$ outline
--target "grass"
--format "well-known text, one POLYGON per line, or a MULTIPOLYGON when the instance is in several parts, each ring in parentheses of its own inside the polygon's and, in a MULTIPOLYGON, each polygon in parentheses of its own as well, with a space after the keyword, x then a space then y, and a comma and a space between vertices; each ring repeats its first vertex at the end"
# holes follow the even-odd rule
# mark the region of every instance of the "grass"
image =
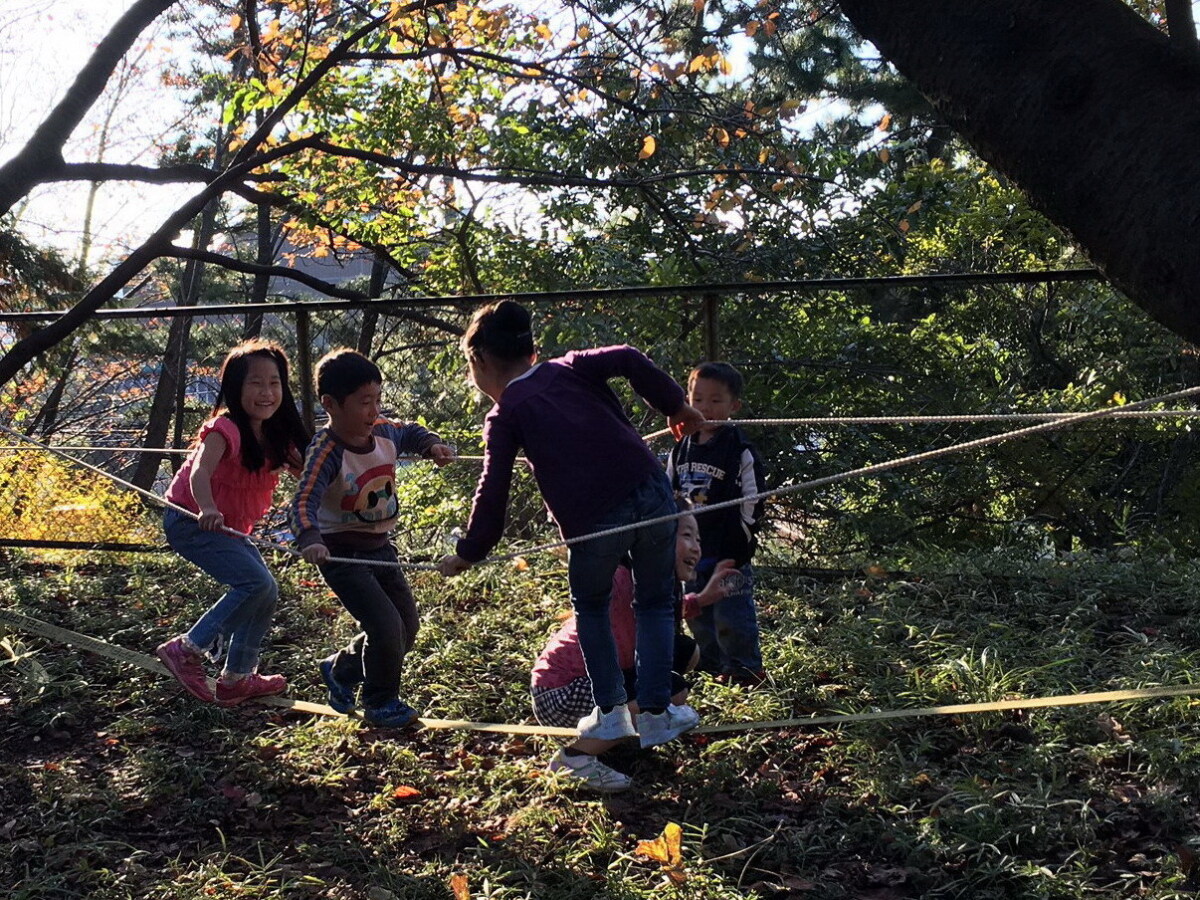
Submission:
MULTIPOLYGON (((695 736, 648 753, 620 749, 610 761, 636 778, 636 790, 607 799, 579 791, 543 772, 554 740, 433 731, 395 735, 348 720, 313 718, 258 708, 222 710, 197 704, 164 678, 15 632, 0 635, 0 880, 12 898, 455 898, 452 878, 463 875, 470 898, 866 898, 1185 897, 1200 885, 1198 701, 1186 699, 695 736), (637 842, 657 837, 669 821, 683 826, 683 881, 636 853, 637 842)), ((776 719, 805 714, 923 706, 1191 681, 1198 662, 1195 564, 1154 560, 1090 560, 1059 564, 958 557, 906 563, 912 573, 825 581, 775 570, 759 577, 770 688, 749 692, 701 678, 693 699, 708 722, 776 719)), ((405 673, 407 699, 432 717, 525 721, 529 663, 566 606, 562 563, 551 558, 527 568, 485 568, 450 583, 425 572, 414 578, 424 627, 405 673)), ((48 621, 145 651, 199 614, 214 588, 170 556, 58 560, 12 555, 0 564, 0 603, 48 621)), ((309 568, 280 561, 283 598, 265 665, 288 676, 296 696, 322 700, 313 663, 349 633, 350 624, 309 568)))

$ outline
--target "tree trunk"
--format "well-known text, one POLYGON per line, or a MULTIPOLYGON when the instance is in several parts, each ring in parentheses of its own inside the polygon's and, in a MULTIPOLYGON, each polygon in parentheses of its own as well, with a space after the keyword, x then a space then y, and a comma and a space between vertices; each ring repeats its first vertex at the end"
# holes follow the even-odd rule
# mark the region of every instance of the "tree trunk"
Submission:
MULTIPOLYGON (((371 350, 378 324, 378 312, 368 307, 363 310, 363 318, 356 348, 358 352, 368 356, 372 355, 371 350)), ((378 299, 381 295, 387 276, 387 262, 377 253, 373 258, 368 291, 368 295, 373 299, 378 299)))
MULTIPOLYGON (((256 264, 266 267, 273 264, 275 254, 274 237, 270 209, 266 204, 258 204, 256 215, 256 264)), ((267 300, 270 283, 270 276, 260 272, 254 276, 250 304, 260 304, 267 300)), ((260 336, 263 324, 263 312, 247 313, 243 333, 243 339, 248 340, 260 336)))
POLYGON ((1050 220, 1071 234, 1112 282, 1160 323, 1190 340, 1200 342, 1200 245, 1200 157, 1193 145, 1200 128, 1200 70, 1172 51, 1169 40, 1118 0, 840 0, 841 9, 855 27, 927 97, 944 119, 986 160, 1021 187, 1050 220))

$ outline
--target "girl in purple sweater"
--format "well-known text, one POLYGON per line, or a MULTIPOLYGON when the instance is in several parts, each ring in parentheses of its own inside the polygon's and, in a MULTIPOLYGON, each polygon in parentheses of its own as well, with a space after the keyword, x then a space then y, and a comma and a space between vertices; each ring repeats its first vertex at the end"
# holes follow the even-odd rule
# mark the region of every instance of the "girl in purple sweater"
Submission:
MULTIPOLYGON (((529 311, 509 299, 477 311, 461 341, 473 384, 495 402, 484 423, 485 458, 466 533, 439 567, 444 575, 455 576, 486 557, 502 535, 514 460, 523 450, 549 510, 566 540, 675 513, 675 502, 663 469, 629 421, 607 381, 613 377, 625 377, 636 392, 665 416, 677 437, 696 431, 705 419, 686 402, 683 388, 639 351, 627 345, 578 351, 542 363, 537 360, 529 311)), ((643 748, 663 743, 699 724, 698 714, 689 706, 671 704, 671 670, 674 639, 675 520, 573 543, 569 552, 568 577, 581 648, 592 685, 594 709, 578 723, 580 737, 609 741, 637 735, 643 748), (627 553, 632 559, 636 617, 637 727, 633 724, 609 619, 612 579, 619 561, 627 553)))

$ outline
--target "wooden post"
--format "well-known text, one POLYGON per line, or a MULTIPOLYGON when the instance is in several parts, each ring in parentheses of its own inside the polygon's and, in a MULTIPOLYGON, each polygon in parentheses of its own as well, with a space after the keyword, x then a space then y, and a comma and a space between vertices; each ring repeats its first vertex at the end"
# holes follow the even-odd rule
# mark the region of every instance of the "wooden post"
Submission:
POLYGON ((301 414, 303 420, 309 429, 315 431, 315 390, 310 338, 310 312, 304 308, 296 311, 297 353, 297 365, 300 388, 301 414))

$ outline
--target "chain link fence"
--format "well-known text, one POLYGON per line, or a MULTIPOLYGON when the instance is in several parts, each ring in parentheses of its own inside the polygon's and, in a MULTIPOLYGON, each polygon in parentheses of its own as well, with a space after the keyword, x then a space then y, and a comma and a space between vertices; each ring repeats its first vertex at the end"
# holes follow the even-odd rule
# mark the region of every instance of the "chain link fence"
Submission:
MULTIPOLYGON (((1188 348, 1170 336, 1130 315, 1082 328, 1079 319, 1111 304, 1109 289, 1086 276, 1061 279, 883 279, 735 289, 591 291, 576 295, 530 295, 541 354, 547 358, 575 348, 630 342, 682 382, 695 363, 714 356, 738 365, 748 379, 743 419, 1090 410, 1123 394, 1138 400, 1196 383, 1188 348), (1113 370, 1084 380, 1098 358, 1112 361, 1113 370), (1128 349, 1140 339, 1144 360, 1128 349)), ((311 368, 324 352, 344 345, 366 351, 384 370, 386 411, 399 419, 420 421, 457 447, 462 460, 442 470, 417 459, 398 469, 400 553, 412 561, 433 559, 452 548, 452 529, 464 525, 481 463, 480 427, 487 406, 466 381, 458 340, 477 302, 414 299, 355 306, 333 302, 191 309, 186 315, 132 310, 103 312, 0 391, 0 425, 61 449, 61 455, 38 450, 19 438, 0 434, 0 546, 161 547, 158 505, 64 458, 77 459, 161 495, 214 401, 219 366, 227 350, 250 334, 277 341, 293 361, 292 384, 307 414, 321 424, 311 387, 311 368)), ((908 543, 1024 542, 1031 550, 1116 545, 1145 532, 1187 545, 1194 529, 1196 440, 1186 420, 1143 419, 1102 422, 927 465, 770 499, 763 561, 795 566, 813 558, 891 551, 908 543)), ((825 423, 744 427, 766 461, 770 487, 785 487, 840 471, 942 447, 1016 425, 992 423, 825 423)), ((504 552, 553 539, 555 534, 528 470, 520 467, 515 479, 504 552)), ((289 479, 285 478, 261 536, 286 543, 289 479)), ((614 384, 643 435, 659 430, 665 422, 622 385, 614 384)), ((6 351, 40 320, 0 313, 0 352, 6 351)), ((665 458, 670 440, 659 438, 652 448, 665 458)))

